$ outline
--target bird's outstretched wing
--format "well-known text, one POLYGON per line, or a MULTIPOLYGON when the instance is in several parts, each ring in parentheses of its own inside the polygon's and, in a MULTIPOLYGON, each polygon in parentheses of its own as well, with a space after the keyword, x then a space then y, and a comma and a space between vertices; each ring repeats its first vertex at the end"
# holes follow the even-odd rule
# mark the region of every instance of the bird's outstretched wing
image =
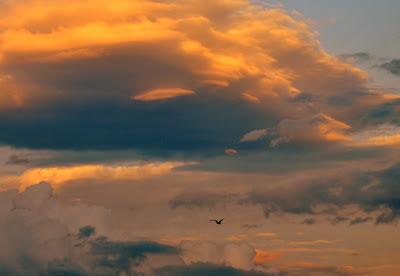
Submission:
POLYGON ((220 220, 219 221, 220 224, 224 219, 224 218, 220 220))
POLYGON ((210 220, 209 221, 217 222, 218 221, 214 219, 212 219, 210 220))

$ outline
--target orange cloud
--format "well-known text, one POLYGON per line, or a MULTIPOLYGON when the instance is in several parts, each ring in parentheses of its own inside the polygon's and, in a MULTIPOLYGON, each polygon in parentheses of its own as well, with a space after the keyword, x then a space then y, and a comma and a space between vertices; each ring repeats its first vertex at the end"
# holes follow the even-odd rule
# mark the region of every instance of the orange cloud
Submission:
POLYGON ((255 234, 260 237, 271 238, 273 238, 277 236, 277 234, 276 233, 268 232, 263 232, 255 234))
POLYGON ((352 135, 352 139, 348 144, 355 146, 387 146, 400 145, 400 127, 395 125, 387 124, 382 125, 373 127, 359 132, 352 135))
POLYGON ((132 97, 132 99, 139 101, 156 101, 169 99, 182 96, 195 94, 194 91, 186 89, 176 88, 163 88, 159 89, 154 89, 132 97))
POLYGON ((248 240, 248 236, 245 234, 238 234, 236 235, 231 235, 226 238, 227 240, 232 241, 243 241, 248 240))
POLYGON ((338 266, 326 265, 318 264, 310 262, 297 262, 293 264, 292 264, 287 267, 288 268, 293 271, 302 270, 310 272, 308 273, 317 272, 326 273, 330 274, 345 275, 363 275, 368 274, 368 271, 364 269, 359 268, 349 265, 338 266))
POLYGON ((323 245, 336 243, 338 241, 322 240, 315 240, 311 241, 296 241, 290 242, 287 244, 296 246, 301 245, 323 245))
POLYGON ((357 251, 353 249, 343 248, 317 248, 301 247, 295 248, 285 248, 277 249, 282 252, 299 253, 312 253, 331 254, 335 254, 352 255, 350 256, 358 255, 357 251))
MULTIPOLYGON (((123 46, 130 50, 129 66, 136 69, 132 82, 139 83, 140 90, 125 96, 138 100, 155 100, 193 94, 193 90, 175 89, 152 91, 152 87, 190 87, 195 91, 205 91, 197 88, 213 88, 253 103, 263 103, 272 98, 280 105, 303 91, 321 96, 342 94, 349 90, 365 89, 366 73, 329 55, 321 47, 314 33, 305 22, 294 18, 281 9, 262 7, 245 0, 226 1, 222 0, 190 1, 172 1, 164 2, 145 0, 132 1, 124 0, 107 1, 103 0, 86 1, 72 0, 29 0, 25 1, 9 1, 1 4, 0 63, 6 66, 29 63, 38 64, 51 64, 55 62, 70 62, 74 60, 101 59, 119 52, 118 48, 123 46), (142 68, 150 64, 167 66, 169 76, 165 79, 165 70, 149 71, 142 68)), ((57 90, 55 86, 45 88, 57 90)), ((24 104, 31 103, 27 99, 24 104)))
POLYGON ((325 114, 319 114, 310 118, 302 119, 286 119, 281 121, 276 128, 277 137, 272 141, 272 145, 277 145, 281 143, 298 142, 322 142, 326 141, 331 142, 341 142, 348 141, 352 138, 346 132, 352 127, 325 114))
POLYGON ((41 182, 47 182, 56 187, 62 185, 66 182, 75 180, 84 179, 113 180, 123 180, 138 181, 148 178, 155 177, 167 174, 177 167, 183 165, 183 163, 177 162, 166 162, 164 163, 152 163, 141 165, 114 166, 98 165, 86 165, 66 167, 60 167, 38 168, 30 169, 26 171, 20 176, 19 175, 20 190, 24 190, 28 187, 41 182))
POLYGON ((246 101, 251 102, 249 103, 259 104, 261 102, 257 97, 252 95, 253 94, 247 93, 242 93, 242 98, 246 101))
POLYGON ((262 265, 270 263, 282 257, 282 253, 280 252, 271 252, 259 249, 256 249, 256 254, 253 259, 255 265, 262 265))

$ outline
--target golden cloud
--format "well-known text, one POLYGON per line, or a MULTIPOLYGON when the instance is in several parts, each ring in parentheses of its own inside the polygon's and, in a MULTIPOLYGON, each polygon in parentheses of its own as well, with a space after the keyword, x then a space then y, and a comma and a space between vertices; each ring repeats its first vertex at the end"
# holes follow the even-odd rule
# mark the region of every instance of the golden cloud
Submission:
POLYGON ((23 191, 28 187, 41 182, 48 182, 56 188, 70 181, 85 179, 109 180, 122 180, 137 181, 167 174, 174 169, 184 164, 180 162, 165 162, 163 163, 151 163, 140 165, 113 166, 99 165, 84 165, 65 167, 54 167, 29 169, 19 176, 19 190, 23 191))
MULTIPOLYGON (((191 91, 204 91, 204 88, 220 90, 253 103, 260 103, 273 101, 284 102, 304 91, 320 95, 336 95, 350 90, 365 89, 366 73, 329 55, 322 49, 314 33, 304 21, 295 18, 278 8, 265 8, 245 0, 165 1, 138 0, 134 1, 122 0, 109 1, 101 0, 88 1, 70 0, 28 0, 24 1, 7 1, 1 4, 0 13, 0 62, 5 68, 19 66, 27 63, 38 64, 69 63, 77 60, 102 59, 119 53, 119 47, 124 46, 131 51, 126 61, 135 71, 132 75, 132 83, 138 84, 138 91, 126 96, 139 100, 163 99, 187 94, 191 91), (164 92, 164 87, 188 87, 185 91, 175 88, 164 92), (157 72, 157 68, 162 65, 167 69, 157 72), (160 92, 154 87, 162 87, 160 92), (150 91, 144 94, 140 91, 150 91)), ((19 85, 23 83, 30 87, 19 86, 19 98, 13 100, 0 98, 0 102, 17 105, 26 105, 32 102, 30 86, 38 85, 33 78, 30 83, 18 77, 14 83, 19 85)), ((42 90, 59 90, 52 84, 40 83, 42 90)), ((11 88, 2 95, 15 95, 11 88)))
POLYGON ((278 235, 276 233, 270 232, 262 232, 255 234, 260 237, 269 238, 274 238, 278 235))
POLYGON ((296 246, 303 245, 301 246, 308 245, 323 245, 336 243, 338 241, 324 240, 315 240, 311 241, 294 241, 287 243, 290 245, 296 246))
POLYGON ((186 89, 176 88, 162 88, 158 89, 154 89, 132 97, 132 99, 139 101, 156 101, 169 99, 182 96, 195 94, 194 91, 186 89))
POLYGON ((262 265, 270 263, 282 257, 282 253, 280 252, 272 252, 259 249, 256 249, 256 254, 253 259, 255 265, 262 265))

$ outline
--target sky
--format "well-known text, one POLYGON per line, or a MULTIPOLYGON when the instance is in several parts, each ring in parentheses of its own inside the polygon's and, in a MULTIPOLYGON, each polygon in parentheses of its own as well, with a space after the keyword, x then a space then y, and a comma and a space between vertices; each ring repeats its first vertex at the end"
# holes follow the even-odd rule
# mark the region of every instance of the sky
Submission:
POLYGON ((374 1, 248 0, 113 0, 0 0, 0 275, 209 275, 326 276, 371 275, 398 276, 400 269, 399 218, 400 214, 400 37, 398 13, 400 2, 392 0, 374 1))

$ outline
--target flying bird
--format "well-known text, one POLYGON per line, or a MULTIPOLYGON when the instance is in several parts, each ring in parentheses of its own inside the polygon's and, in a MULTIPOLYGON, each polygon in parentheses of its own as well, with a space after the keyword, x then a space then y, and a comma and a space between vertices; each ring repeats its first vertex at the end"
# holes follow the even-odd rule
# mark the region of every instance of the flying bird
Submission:
POLYGON ((222 222, 224 219, 225 218, 218 220, 212 219, 214 220, 210 220, 208 221, 213 221, 217 224, 222 224, 222 222))

